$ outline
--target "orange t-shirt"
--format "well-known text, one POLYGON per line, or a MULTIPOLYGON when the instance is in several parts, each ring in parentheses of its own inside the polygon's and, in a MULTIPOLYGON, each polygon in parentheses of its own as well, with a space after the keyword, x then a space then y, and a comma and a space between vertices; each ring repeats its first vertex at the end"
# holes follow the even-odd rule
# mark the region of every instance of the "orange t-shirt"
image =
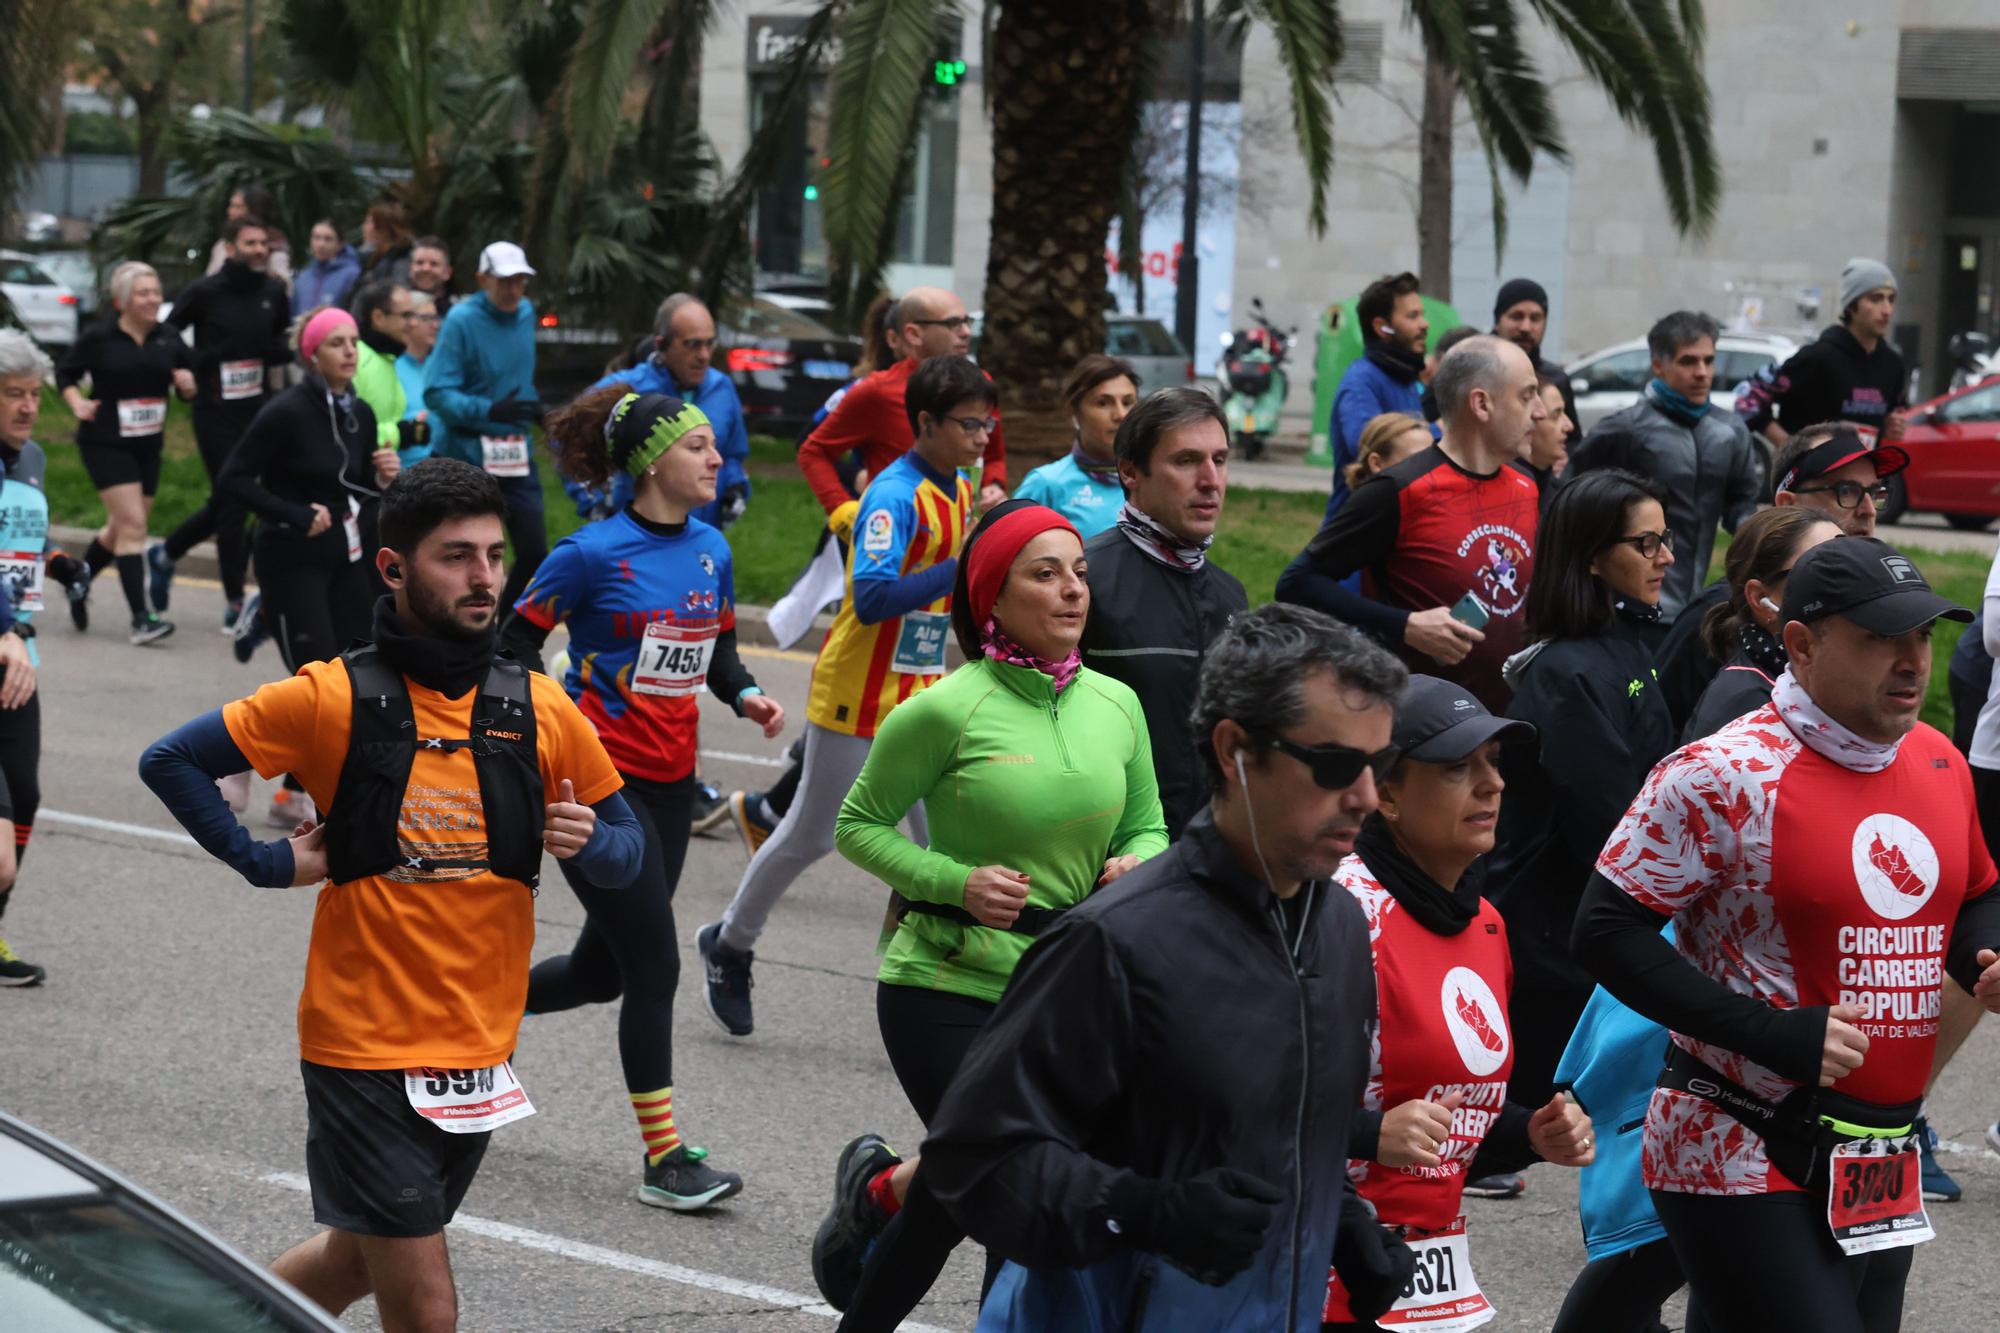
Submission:
MULTIPOLYGON (((323 887, 317 900, 299 1009, 301 1056, 308 1061, 342 1068, 486 1067, 511 1056, 525 1002, 534 923, 528 886, 483 870, 398 870, 323 887)), ((296 675, 224 706, 224 720, 231 737, 261 776, 294 773, 322 812, 332 805, 351 732, 351 687, 345 667, 338 660, 309 663, 296 675)), ((470 751, 417 749, 398 824, 399 843, 409 854, 482 858, 486 847, 477 773, 470 751)), ((623 786, 591 727, 558 685, 539 673, 530 676, 537 731, 538 764, 548 800, 568 777, 578 803, 595 804, 623 786)), ((476 689, 454 701, 406 679, 417 732, 424 737, 466 737, 476 689)))

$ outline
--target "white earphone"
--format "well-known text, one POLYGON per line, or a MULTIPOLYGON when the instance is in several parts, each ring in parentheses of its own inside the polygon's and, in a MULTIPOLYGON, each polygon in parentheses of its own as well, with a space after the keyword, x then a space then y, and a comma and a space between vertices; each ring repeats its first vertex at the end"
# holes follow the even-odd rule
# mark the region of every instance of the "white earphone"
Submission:
POLYGON ((1781 614, 1781 609, 1779 605, 1775 603, 1767 596, 1762 596, 1759 600, 1760 605, 1774 614, 1781 614))

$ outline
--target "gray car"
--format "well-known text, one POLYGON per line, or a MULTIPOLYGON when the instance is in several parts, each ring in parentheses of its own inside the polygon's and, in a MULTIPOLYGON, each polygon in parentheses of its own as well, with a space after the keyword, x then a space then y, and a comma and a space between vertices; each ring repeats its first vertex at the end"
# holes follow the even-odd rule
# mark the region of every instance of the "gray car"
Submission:
POLYGON ((1131 364, 1142 379, 1141 392, 1190 383, 1195 377, 1193 364, 1173 333, 1159 320, 1138 315, 1112 314, 1106 318, 1106 352, 1131 364))

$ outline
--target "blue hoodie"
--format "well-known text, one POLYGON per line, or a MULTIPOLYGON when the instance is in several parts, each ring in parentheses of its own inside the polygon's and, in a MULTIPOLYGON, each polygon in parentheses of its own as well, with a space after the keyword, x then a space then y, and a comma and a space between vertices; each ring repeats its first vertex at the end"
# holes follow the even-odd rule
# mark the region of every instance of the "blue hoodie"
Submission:
POLYGON ((334 259, 324 262, 314 259, 294 274, 291 302, 292 313, 296 318, 321 306, 344 306, 361 272, 360 262, 354 247, 345 245, 334 259))
POLYGON ((523 433, 522 425, 491 421, 486 415, 493 403, 512 395, 523 402, 538 399, 534 385, 536 314, 532 303, 524 298, 512 314, 502 314, 482 292, 455 302, 443 322, 435 348, 425 364, 424 404, 433 415, 433 452, 477 465, 483 464, 481 436, 510 437, 523 433))
MULTIPOLYGON (((701 383, 690 393, 676 383, 671 373, 653 357, 636 367, 608 375, 593 384, 588 392, 620 384, 639 394, 668 394, 692 403, 709 418, 723 462, 717 480, 717 499, 691 512, 691 517, 719 528, 723 500, 732 490, 741 492, 747 501, 752 489, 746 470, 748 451, 747 428, 734 383, 727 374, 711 365, 701 383)), ((602 491, 564 478, 563 487, 576 504, 579 516, 588 518, 606 499, 602 491)), ((633 497, 633 478, 620 472, 612 478, 607 513, 621 512, 633 497)))
POLYGON ((1423 421, 1422 396, 1424 385, 1417 379, 1402 383, 1365 355, 1352 362, 1343 375, 1334 398, 1328 435, 1334 460, 1331 492, 1325 516, 1329 520, 1348 496, 1345 469, 1357 459, 1360 436, 1370 420, 1384 412, 1402 412, 1423 421))

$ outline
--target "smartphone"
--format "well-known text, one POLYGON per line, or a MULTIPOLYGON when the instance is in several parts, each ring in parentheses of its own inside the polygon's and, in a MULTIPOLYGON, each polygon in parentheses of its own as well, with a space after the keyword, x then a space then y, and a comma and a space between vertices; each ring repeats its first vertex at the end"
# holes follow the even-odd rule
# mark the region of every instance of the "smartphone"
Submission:
POLYGON ((1484 629, 1490 618, 1489 614, 1469 590, 1453 607, 1449 613, 1452 618, 1475 630, 1484 629))

